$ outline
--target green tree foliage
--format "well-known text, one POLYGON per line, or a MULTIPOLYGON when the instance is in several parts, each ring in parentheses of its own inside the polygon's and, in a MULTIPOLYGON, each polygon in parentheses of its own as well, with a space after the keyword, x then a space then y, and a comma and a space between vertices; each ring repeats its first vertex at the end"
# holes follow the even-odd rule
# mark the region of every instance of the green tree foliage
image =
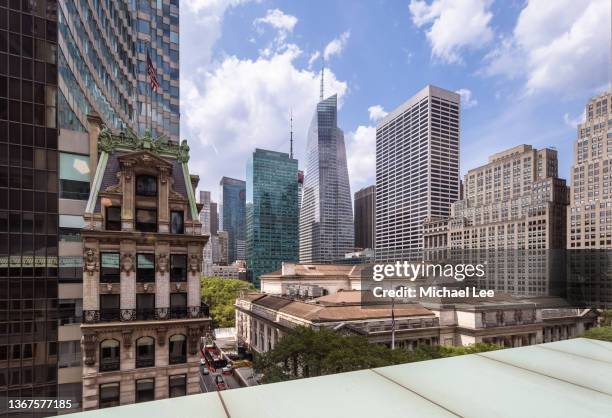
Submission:
POLYGON ((205 277, 201 279, 201 297, 204 302, 210 306, 210 314, 215 328, 220 327, 233 327, 235 322, 235 310, 234 306, 236 298, 239 296, 240 292, 254 290, 253 285, 242 280, 213 277, 205 277))
POLYGON ((383 345, 375 344, 370 344, 366 338, 361 336, 344 336, 326 328, 317 331, 306 327, 296 327, 280 339, 273 350, 256 356, 254 363, 255 370, 263 375, 266 383, 345 372, 437 358, 494 350, 501 347, 490 344, 478 344, 466 347, 448 347, 442 346, 426 347, 411 351, 400 349, 392 350, 383 345))
POLYGON ((594 327, 585 332, 581 337, 592 339, 600 340, 610 342, 612 342, 612 326, 603 326, 601 327, 594 327))

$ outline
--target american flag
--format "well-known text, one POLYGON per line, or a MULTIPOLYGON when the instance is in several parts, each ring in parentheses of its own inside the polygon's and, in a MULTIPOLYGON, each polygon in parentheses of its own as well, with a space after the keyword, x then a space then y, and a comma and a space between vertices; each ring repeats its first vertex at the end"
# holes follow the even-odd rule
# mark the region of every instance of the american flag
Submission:
POLYGON ((151 59, 148 50, 147 53, 147 70, 149 77, 150 84, 152 91, 157 92, 159 88, 159 83, 157 79, 156 72, 155 68, 151 59))

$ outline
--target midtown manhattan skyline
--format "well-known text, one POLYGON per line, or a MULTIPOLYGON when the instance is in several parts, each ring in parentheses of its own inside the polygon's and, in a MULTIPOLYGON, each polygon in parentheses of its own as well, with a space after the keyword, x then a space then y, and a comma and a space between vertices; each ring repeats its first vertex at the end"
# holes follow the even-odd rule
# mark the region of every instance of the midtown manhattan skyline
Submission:
POLYGON ((605 0, 548 2, 539 0, 505 2, 482 0, 468 0, 458 8, 449 0, 354 2, 348 9, 343 2, 234 1, 209 3, 198 0, 187 0, 181 8, 181 137, 188 139, 194 155, 189 166, 202 177, 201 190, 213 190, 213 200, 218 199, 216 185, 222 175, 244 179, 247 158, 255 147, 289 152, 289 117, 293 111, 294 152, 303 170, 308 126, 319 95, 321 56, 325 56, 325 94, 339 94, 338 126, 345 131, 351 193, 375 182, 374 151, 376 124, 386 112, 394 109, 426 85, 433 84, 462 94, 460 175, 486 161, 487 155, 524 142, 540 147, 554 146, 559 152, 559 175, 568 180, 577 123, 581 120, 586 100, 609 86, 609 2, 605 0), (464 15, 474 17, 459 30, 454 22, 465 21, 464 15), (581 71, 586 62, 591 71, 581 71))

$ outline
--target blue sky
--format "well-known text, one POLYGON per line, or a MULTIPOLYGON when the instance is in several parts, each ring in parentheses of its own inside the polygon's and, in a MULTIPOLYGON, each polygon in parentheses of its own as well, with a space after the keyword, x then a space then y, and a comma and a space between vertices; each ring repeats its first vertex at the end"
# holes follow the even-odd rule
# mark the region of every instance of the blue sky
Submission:
POLYGON ((185 0, 181 2, 181 137, 188 139, 191 147, 191 170, 200 175, 200 188, 217 194, 219 180, 223 175, 244 179, 246 162, 255 147, 288 152, 290 109, 294 116, 295 154, 302 164, 308 127, 319 93, 320 55, 326 55, 325 94, 340 94, 339 124, 345 133, 352 192, 375 182, 375 124, 380 117, 401 104, 428 83, 462 93, 461 138, 461 173, 485 162, 490 154, 524 142, 538 147, 553 146, 559 150, 561 177, 568 178, 576 126, 588 98, 608 88, 610 73, 610 0, 310 0, 306 1, 244 0, 185 0))

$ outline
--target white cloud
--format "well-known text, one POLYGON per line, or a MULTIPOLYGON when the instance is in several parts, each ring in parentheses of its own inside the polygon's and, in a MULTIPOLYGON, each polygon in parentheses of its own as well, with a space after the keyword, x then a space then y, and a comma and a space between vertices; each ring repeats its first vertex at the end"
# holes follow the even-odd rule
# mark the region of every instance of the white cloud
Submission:
POLYGON ((349 177, 351 184, 351 190, 356 191, 361 188, 375 183, 376 159, 375 160, 376 138, 376 128, 373 126, 366 126, 360 125, 354 132, 350 132, 346 134, 347 160, 349 177))
POLYGON ((461 96, 461 103, 463 108, 466 109, 476 106, 478 102, 476 99, 472 98, 472 94, 471 90, 463 88, 458 90, 455 92, 461 96))
POLYGON ((312 53, 308 61, 308 68, 312 68, 313 64, 321 57, 321 55, 319 51, 314 51, 316 52, 312 53))
POLYGON ((373 105, 375 106, 370 106, 368 109, 370 121, 376 122, 384 117, 389 113, 385 111, 381 105, 373 105))
POLYGON ((213 47, 221 35, 221 28, 224 16, 227 11, 235 7, 248 3, 254 0, 184 0, 181 4, 180 46, 181 54, 181 79, 185 77, 185 74, 189 74, 197 68, 206 67, 211 61, 213 47))
POLYGON ((347 43, 350 36, 350 31, 345 31, 338 37, 329 42, 325 48, 323 54, 326 61, 334 55, 340 55, 347 43))
POLYGON ((592 0, 588 2, 571 0, 528 0, 520 14, 512 35, 503 39, 498 47, 487 56, 487 65, 483 72, 488 75, 502 75, 508 77, 521 77, 525 79, 525 93, 530 94, 541 91, 556 91, 565 96, 578 96, 593 92, 608 80, 609 63, 610 21, 610 0, 592 0))
POLYGON ((578 125, 578 124, 583 123, 586 119, 586 114, 584 110, 581 114, 575 117, 572 117, 569 113, 565 113, 564 116, 564 122, 567 126, 576 129, 578 125))
POLYGON ((432 56, 448 63, 458 63, 462 62, 461 54, 464 50, 481 48, 488 44, 493 37, 493 31, 489 25, 493 15, 490 11, 492 0, 434 0, 430 3, 422 0, 411 0, 409 7, 413 22, 418 28, 427 27, 426 35, 432 49, 432 56))
MULTIPOLYGON (((293 111, 294 131, 294 149, 296 158, 302 162, 305 151, 307 131, 319 96, 319 73, 297 68, 294 63, 303 53, 297 46, 290 44, 281 52, 277 51, 266 57, 261 56, 254 60, 238 58, 234 56, 225 57, 215 69, 207 70, 199 77, 185 78, 181 87, 182 99, 182 120, 188 132, 192 155, 190 166, 193 172, 200 173, 200 189, 217 191, 219 178, 223 175, 245 179, 246 161, 256 147, 285 152, 289 151, 289 111, 293 111)), ((347 84, 337 79, 331 70, 326 70, 326 92, 337 93, 341 99, 347 90, 347 84)))
POLYGON ((267 24, 271 26, 276 29, 282 30, 288 32, 292 32, 299 19, 294 16, 285 14, 284 12, 278 9, 271 9, 267 11, 267 12, 265 17, 256 19, 255 22, 256 25, 261 24, 267 24))

